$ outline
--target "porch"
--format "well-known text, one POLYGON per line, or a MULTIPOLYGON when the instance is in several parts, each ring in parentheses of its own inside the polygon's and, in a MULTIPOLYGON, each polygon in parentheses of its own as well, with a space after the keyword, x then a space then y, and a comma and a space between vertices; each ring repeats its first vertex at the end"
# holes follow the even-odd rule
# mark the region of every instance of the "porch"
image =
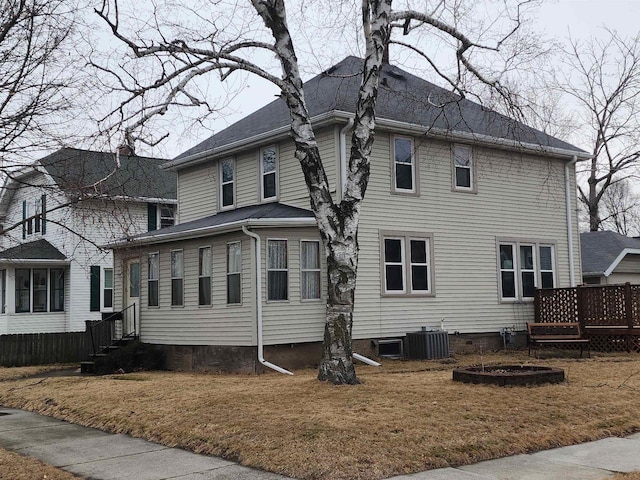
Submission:
POLYGON ((536 291, 534 301, 534 314, 536 323, 553 322, 579 322, 583 332, 591 341, 591 349, 595 351, 631 351, 640 352, 640 286, 627 283, 616 285, 585 285, 567 288, 541 289, 536 291))

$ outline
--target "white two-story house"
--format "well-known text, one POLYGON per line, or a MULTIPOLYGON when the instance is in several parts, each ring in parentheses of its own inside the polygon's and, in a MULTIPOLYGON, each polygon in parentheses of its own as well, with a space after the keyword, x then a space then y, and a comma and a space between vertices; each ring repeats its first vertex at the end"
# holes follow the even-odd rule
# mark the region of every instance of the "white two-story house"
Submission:
POLYGON ((64 148, 37 161, 33 165, 11 173, 0 191, 0 222, 2 226, 0 258, 0 334, 85 331, 85 321, 100 319, 103 312, 112 312, 114 307, 113 254, 100 246, 107 242, 172 225, 176 199, 176 173, 160 170, 161 159, 122 155, 111 153, 64 148))
MULTIPOLYGON (((380 83, 375 141, 371 158, 371 174, 359 226, 359 262, 353 332, 356 353, 370 354, 380 340, 399 338, 422 327, 444 327, 452 334, 497 334, 503 328, 522 330, 533 315, 532 299, 536 287, 568 286, 580 278, 580 252, 576 210, 574 162, 587 156, 582 150, 443 90, 394 66, 385 65, 380 83)), ((294 157, 294 145, 289 136, 289 112, 280 98, 175 158, 165 166, 178 175, 178 224, 115 244, 115 308, 120 309, 136 302, 140 307, 140 335, 143 342, 165 346, 172 367, 255 371, 261 368, 255 357, 263 342, 266 360, 288 367, 319 361, 325 321, 326 271, 324 255, 300 165, 294 157)), ((361 59, 350 57, 305 83, 304 90, 326 172, 336 198, 340 198, 350 140, 350 128, 360 83, 361 59)))

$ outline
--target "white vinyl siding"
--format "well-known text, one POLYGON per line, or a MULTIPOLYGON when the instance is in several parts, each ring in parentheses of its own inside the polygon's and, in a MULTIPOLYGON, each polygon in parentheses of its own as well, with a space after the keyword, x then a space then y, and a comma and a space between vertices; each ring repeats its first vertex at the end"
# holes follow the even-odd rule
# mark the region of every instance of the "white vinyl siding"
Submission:
POLYGON ((219 168, 217 162, 211 162, 182 170, 178 170, 178 222, 183 223, 217 213, 218 185, 217 181, 219 173, 219 168))

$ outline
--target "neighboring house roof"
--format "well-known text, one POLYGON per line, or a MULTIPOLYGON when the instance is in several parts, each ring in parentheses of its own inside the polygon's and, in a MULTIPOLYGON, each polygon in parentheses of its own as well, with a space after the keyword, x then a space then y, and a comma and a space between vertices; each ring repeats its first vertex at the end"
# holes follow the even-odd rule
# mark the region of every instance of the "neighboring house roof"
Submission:
POLYGON ((24 260, 43 260, 48 261, 53 260, 58 261, 62 261, 66 260, 66 256, 46 240, 42 239, 31 242, 25 243, 12 247, 0 252, 0 261, 3 260, 19 261, 24 260))
MULTIPOLYGON (((448 91, 387 63, 383 66, 376 107, 376 117, 379 122, 383 119, 423 126, 427 134, 429 129, 477 135, 569 151, 584 156, 585 152, 574 146, 484 107, 468 99, 461 99, 448 91)), ((304 93, 310 118, 335 111, 354 113, 361 81, 362 59, 350 56, 333 67, 304 83, 304 93)), ((216 149, 290 125, 290 114, 283 99, 279 98, 178 156, 169 165, 179 165, 180 161, 216 149)))
POLYGON ((214 215, 168 227, 150 232, 141 234, 115 242, 109 247, 125 247, 134 243, 156 243, 175 240, 185 237, 191 238, 241 229, 244 226, 312 226, 317 225, 313 211, 274 202, 265 204, 252 205, 218 213, 214 215))
POLYGON ((101 152, 68 148, 63 148, 39 160, 39 162, 62 190, 68 193, 84 193, 135 198, 176 199, 177 178, 175 173, 163 170, 159 166, 167 160, 148 157, 119 155, 109 152, 101 152))
POLYGON ((588 232, 580 234, 583 276, 603 275, 608 276, 627 254, 640 254, 640 239, 628 237, 612 231, 600 231, 598 232, 588 232))

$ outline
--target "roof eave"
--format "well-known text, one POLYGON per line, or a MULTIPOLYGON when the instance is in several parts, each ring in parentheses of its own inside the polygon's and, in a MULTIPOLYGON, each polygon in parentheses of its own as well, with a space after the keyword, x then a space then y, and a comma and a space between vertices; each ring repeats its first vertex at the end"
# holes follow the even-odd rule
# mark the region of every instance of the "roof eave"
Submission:
POLYGON ((43 264, 52 265, 50 264, 59 265, 70 265, 70 261, 66 259, 65 260, 55 259, 12 259, 0 258, 0 264, 26 264, 30 265, 35 264, 43 264))
POLYGON ((138 237, 126 240, 121 240, 104 245, 103 248, 118 249, 144 245, 164 243, 213 235, 217 235, 242 229, 242 227, 267 228, 304 227, 317 226, 315 218, 309 217, 298 217, 296 218, 287 218, 283 219, 279 218, 253 218, 236 221, 214 226, 203 227, 177 232, 172 232, 164 234, 148 235, 138 237))

